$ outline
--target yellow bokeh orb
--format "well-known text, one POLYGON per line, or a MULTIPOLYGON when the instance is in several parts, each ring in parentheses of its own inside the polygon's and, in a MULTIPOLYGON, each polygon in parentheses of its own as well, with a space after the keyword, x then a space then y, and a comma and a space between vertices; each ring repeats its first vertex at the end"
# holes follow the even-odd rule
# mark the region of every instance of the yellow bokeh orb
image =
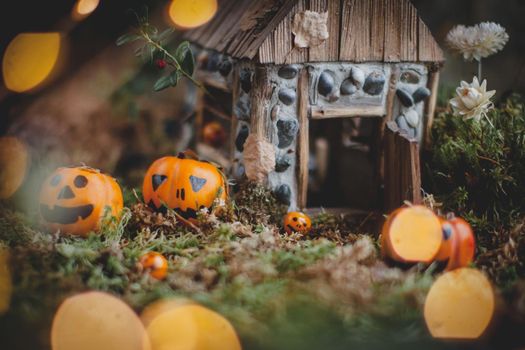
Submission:
POLYGON ((61 34, 57 32, 51 32, 47 33, 22 33, 17 35, 9 44, 3 56, 2 69, 5 86, 10 90, 16 92, 25 92, 35 88, 45 81, 51 74, 56 67, 59 60, 62 41, 61 34))
POLYGON ((217 10, 217 0, 172 0, 169 6, 168 11, 169 16, 174 25, 181 28, 194 28, 203 25, 213 18, 217 10))
POLYGON ((78 0, 73 8, 72 13, 72 18, 75 20, 79 21, 90 15, 91 13, 95 11, 98 6, 100 2, 100 0, 78 0))
POLYGON ((0 199, 6 199, 12 196, 16 192, 23 182, 26 176, 27 170, 29 166, 29 153, 26 145, 17 138, 12 136, 7 136, 3 137, 0 137, 0 199))
POLYGON ((9 267, 9 253, 7 249, 0 247, 0 315, 4 314, 9 309, 12 291, 12 284, 11 275, 9 267))

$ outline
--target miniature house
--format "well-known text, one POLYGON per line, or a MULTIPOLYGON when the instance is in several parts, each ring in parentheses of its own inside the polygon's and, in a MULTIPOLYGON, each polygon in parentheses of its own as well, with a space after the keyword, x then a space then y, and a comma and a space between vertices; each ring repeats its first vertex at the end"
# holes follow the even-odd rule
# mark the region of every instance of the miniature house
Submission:
POLYGON ((311 161, 309 136, 315 121, 336 118, 374 118, 374 144, 377 172, 377 186, 383 188, 386 209, 397 206, 405 200, 420 202, 419 149, 428 139, 435 106, 439 73, 443 60, 442 52, 409 0, 225 0, 220 2, 219 11, 209 23, 186 33, 186 38, 200 49, 198 77, 207 87, 213 97, 202 93, 197 122, 202 123, 211 118, 220 118, 231 131, 231 143, 225 154, 231 161, 230 175, 236 179, 245 176, 268 185, 279 198, 293 209, 306 207, 309 176, 308 168, 311 161))

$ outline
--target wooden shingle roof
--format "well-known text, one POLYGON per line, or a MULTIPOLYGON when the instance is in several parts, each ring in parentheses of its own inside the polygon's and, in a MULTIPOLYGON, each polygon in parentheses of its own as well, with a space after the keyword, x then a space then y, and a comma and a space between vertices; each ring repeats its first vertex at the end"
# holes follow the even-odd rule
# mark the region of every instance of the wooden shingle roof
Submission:
POLYGON ((187 32, 186 38, 206 48, 216 50, 236 58, 252 59, 261 63, 273 63, 277 64, 290 63, 336 61, 364 62, 369 61, 400 62, 442 62, 444 58, 441 50, 428 29, 409 0, 219 0, 219 10, 213 19, 204 26, 187 32), (299 49, 293 46, 292 22, 295 14, 305 10, 328 12, 328 30, 330 37, 321 45, 313 48, 299 49))

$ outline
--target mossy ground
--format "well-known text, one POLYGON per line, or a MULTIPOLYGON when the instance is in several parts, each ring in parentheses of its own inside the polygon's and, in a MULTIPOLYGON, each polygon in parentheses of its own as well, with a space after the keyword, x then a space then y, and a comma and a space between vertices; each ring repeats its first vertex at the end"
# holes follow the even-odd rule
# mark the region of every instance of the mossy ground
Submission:
POLYGON ((353 234, 349 220, 324 214, 314 217, 313 235, 285 235, 280 224, 283 209, 263 187, 250 185, 242 187, 232 204, 199 214, 198 229, 181 225, 173 213, 155 214, 134 196, 129 196, 124 216, 118 225, 112 222, 106 224, 101 235, 91 235, 86 239, 43 232, 24 215, 4 207, 0 212, 0 244, 9 248, 14 288, 10 310, 0 320, 0 334, 7 344, 18 349, 48 345, 48 334, 54 310, 67 295, 90 289, 104 290, 120 296, 138 312, 149 303, 162 297, 181 296, 189 297, 219 311, 234 323, 247 349, 310 349, 347 347, 353 344, 373 343, 379 347, 386 340, 396 343, 432 344, 423 325, 420 311, 424 296, 432 280, 431 274, 390 268, 377 258, 376 240, 366 235, 353 234), (153 280, 138 264, 139 257, 147 251, 158 251, 169 259, 169 276, 163 281, 153 280), (318 237, 312 236, 320 230, 324 233, 318 237))
MULTIPOLYGON (((108 222, 100 235, 92 235, 85 239, 47 233, 40 229, 35 218, 14 210, 5 203, 0 209, 0 247, 8 247, 14 288, 9 312, 0 317, 0 337, 2 348, 31 349, 49 347, 49 327, 56 307, 66 296, 89 289, 103 290, 120 296, 138 312, 155 299, 172 296, 188 297, 216 310, 231 320, 240 335, 245 349, 397 349, 416 349, 465 348, 465 344, 442 343, 429 338, 422 317, 422 303, 435 275, 434 267, 416 266, 409 270, 389 267, 378 257, 378 231, 369 230, 371 218, 342 217, 322 213, 313 218, 313 229, 308 235, 286 235, 280 224, 285 210, 263 187, 242 183, 239 191, 226 206, 199 213, 199 227, 188 227, 180 224, 173 212, 163 215, 151 212, 133 191, 126 190, 126 207, 121 223, 108 222), (138 264, 139 257, 147 251, 158 251, 169 259, 169 275, 164 281, 153 280, 138 264)), ((523 103, 515 98, 506 102, 489 116, 496 127, 464 121, 445 112, 437 118, 434 130, 434 148, 427 156, 425 190, 434 194, 443 211, 453 210, 473 223, 478 241, 478 252, 475 265, 485 269, 502 289, 507 305, 505 316, 514 325, 525 322, 525 291, 523 279, 525 171, 525 115, 523 103)), ((504 323, 498 336, 476 348, 490 348, 500 340, 514 336, 513 330, 504 323)))

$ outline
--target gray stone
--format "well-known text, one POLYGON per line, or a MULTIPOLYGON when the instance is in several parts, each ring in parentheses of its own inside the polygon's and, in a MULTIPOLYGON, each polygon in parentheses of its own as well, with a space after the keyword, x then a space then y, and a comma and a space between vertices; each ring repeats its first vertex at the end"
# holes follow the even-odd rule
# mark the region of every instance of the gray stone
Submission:
POLYGON ((278 70, 278 73, 279 77, 286 79, 292 79, 296 77, 298 72, 298 70, 296 66, 291 65, 287 65, 282 67, 278 70))
POLYGON ((362 88, 365 80, 365 75, 362 69, 361 69, 357 67, 353 67, 351 71, 351 78, 354 84, 357 88, 358 89, 362 88))
POLYGON ((415 103, 418 103, 426 99, 431 95, 431 91, 428 88, 424 87, 419 87, 412 95, 412 97, 415 103))
POLYGON ((283 119, 277 121, 278 137, 279 140, 278 145, 279 148, 285 148, 291 145, 295 138, 298 131, 299 127, 297 120, 293 119, 287 120, 281 120, 283 119))
POLYGON ((399 88, 396 90, 396 94, 401 103, 406 107, 410 107, 414 105, 414 101, 410 93, 404 89, 403 88, 399 88))
POLYGON ((225 58, 219 63, 218 68, 220 74, 225 77, 228 76, 232 69, 232 63, 229 58, 225 58))
POLYGON ((244 149, 244 144, 249 134, 249 127, 243 124, 240 129, 237 135, 235 142, 236 147, 239 152, 242 152, 244 149))
POLYGON ((282 203, 286 205, 290 205, 291 201, 291 190, 289 186, 285 184, 280 185, 276 190, 275 188, 274 194, 277 200, 282 203))
POLYGON ((399 128, 406 131, 407 132, 407 136, 411 138, 415 138, 415 133, 416 135, 415 129, 410 126, 409 125, 406 120, 404 115, 401 115, 396 118, 396 122, 399 128))
POLYGON ((291 105, 295 102, 296 98, 296 93, 294 89, 290 89, 284 88, 279 90, 278 96, 280 101, 286 105, 291 105))
POLYGON ((249 70, 245 69, 244 69, 242 70, 241 70, 239 78, 240 82, 241 88, 245 93, 249 93, 251 89, 252 84, 251 79, 251 73, 249 70))
POLYGON ((365 81, 363 89, 367 94, 372 95, 379 95, 383 90, 385 83, 385 79, 384 75, 380 72, 375 71, 368 75, 368 76, 365 81))
POLYGON ((420 80, 420 75, 414 71, 410 70, 407 70, 402 73, 400 77, 400 81, 404 83, 411 84, 419 84, 420 80))
POLYGON ((341 94, 344 95, 351 95, 355 93, 358 89, 351 78, 347 78, 349 79, 345 79, 341 85, 340 90, 341 94))
POLYGON ((213 72, 217 71, 219 69, 220 59, 221 61, 221 56, 219 53, 215 52, 210 52, 207 57, 206 70, 213 72))
POLYGON ((420 118, 418 113, 415 109, 411 109, 407 111, 404 114, 406 120, 409 125, 415 128, 419 125, 420 118))
POLYGON ((276 158, 275 172, 283 172, 285 171, 291 166, 292 162, 292 157, 288 155, 284 155, 276 158))
POLYGON ((235 114, 239 120, 245 121, 249 121, 250 119, 250 111, 249 100, 239 99, 235 105, 235 114))
POLYGON ((319 93, 324 96, 327 96, 331 94, 334 88, 335 82, 334 76, 332 72, 328 70, 324 70, 320 75, 318 80, 318 84, 317 88, 319 93))

